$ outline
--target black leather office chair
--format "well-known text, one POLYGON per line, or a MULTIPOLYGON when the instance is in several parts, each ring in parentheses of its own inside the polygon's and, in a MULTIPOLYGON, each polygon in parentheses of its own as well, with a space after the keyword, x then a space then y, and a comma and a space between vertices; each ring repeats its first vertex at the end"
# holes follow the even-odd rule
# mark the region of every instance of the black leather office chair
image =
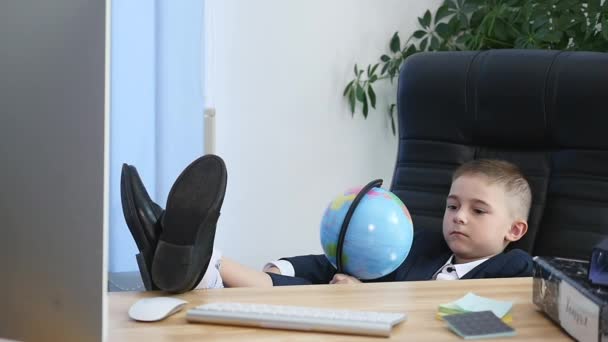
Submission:
POLYGON ((398 90, 399 151, 391 188, 406 204, 412 214, 416 229, 441 229, 446 196, 449 190, 452 171, 465 161, 481 158, 498 158, 508 160, 518 165, 529 179, 533 193, 533 204, 529 219, 529 231, 525 237, 511 246, 523 249, 534 255, 588 259, 592 246, 608 233, 608 54, 603 53, 530 50, 493 50, 485 51, 419 53, 408 58, 401 71, 398 90))

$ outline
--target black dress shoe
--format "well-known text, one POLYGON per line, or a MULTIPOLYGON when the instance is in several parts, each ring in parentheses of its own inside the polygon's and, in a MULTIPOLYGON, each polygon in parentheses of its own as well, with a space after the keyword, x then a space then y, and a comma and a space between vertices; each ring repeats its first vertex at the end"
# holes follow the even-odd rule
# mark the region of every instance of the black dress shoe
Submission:
POLYGON ((225 193, 227 181, 227 173, 224 161, 217 155, 206 155, 194 161, 182 172, 173 185, 168 196, 167 203, 161 224, 162 228, 152 263, 152 276, 154 283, 161 289, 169 292, 178 293, 189 291, 196 287, 201 280, 209 264, 213 249, 213 245, 216 227, 225 193))
POLYGON ((160 206, 151 200, 135 167, 127 164, 123 164, 121 174, 121 201, 125 220, 140 252, 136 257, 144 285, 147 290, 158 290, 159 288, 152 282, 151 275, 152 261, 161 230, 160 222, 164 211, 160 206))

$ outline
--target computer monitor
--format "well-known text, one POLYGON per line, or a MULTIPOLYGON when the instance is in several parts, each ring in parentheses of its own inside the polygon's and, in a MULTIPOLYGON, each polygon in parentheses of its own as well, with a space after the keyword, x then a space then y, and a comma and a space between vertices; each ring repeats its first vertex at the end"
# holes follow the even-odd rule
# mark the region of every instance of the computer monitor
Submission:
POLYGON ((108 166, 107 30, 108 4, 103 0, 57 0, 51 1, 19 0, 0 2, 0 338, 24 341, 98 341, 103 339, 104 327, 106 280, 105 262, 108 190, 108 166))

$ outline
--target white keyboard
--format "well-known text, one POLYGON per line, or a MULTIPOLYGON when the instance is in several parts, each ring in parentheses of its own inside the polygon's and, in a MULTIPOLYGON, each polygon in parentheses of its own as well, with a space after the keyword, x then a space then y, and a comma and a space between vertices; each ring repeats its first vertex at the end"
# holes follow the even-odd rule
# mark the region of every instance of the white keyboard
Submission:
POLYGON ((364 335, 383 336, 388 337, 393 326, 405 320, 407 315, 400 313, 393 313, 365 311, 343 310, 309 307, 223 302, 200 305, 189 310, 186 315, 187 320, 191 322, 197 322, 252 326, 266 328, 329 332, 364 335))

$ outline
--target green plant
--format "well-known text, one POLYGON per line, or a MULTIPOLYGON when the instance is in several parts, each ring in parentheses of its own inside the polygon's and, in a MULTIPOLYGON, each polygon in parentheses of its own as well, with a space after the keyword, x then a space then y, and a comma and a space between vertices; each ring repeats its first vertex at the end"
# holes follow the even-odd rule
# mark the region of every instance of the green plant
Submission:
MULTIPOLYGON (((363 116, 367 118, 370 106, 375 109, 376 105, 376 94, 373 88, 377 81, 389 80, 393 82, 406 58, 415 53, 422 51, 468 50, 481 50, 506 48, 599 51, 608 51, 608 0, 577 1, 573 0, 445 0, 433 15, 428 9, 418 20, 420 28, 411 34, 405 42, 401 41, 398 32, 394 33, 389 42, 390 53, 380 55, 380 61, 365 68, 354 65, 354 79, 347 84, 343 94, 348 100, 352 115, 360 102, 363 116)), ((388 110, 391 122, 393 134, 396 134, 394 115, 395 104, 390 104, 388 110)))

